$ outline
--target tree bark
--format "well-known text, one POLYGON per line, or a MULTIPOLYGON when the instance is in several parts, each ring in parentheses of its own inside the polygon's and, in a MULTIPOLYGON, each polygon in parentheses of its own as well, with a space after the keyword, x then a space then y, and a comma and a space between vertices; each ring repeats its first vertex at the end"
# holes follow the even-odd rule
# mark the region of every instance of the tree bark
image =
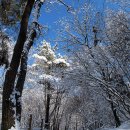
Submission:
POLYGON ((46 104, 45 117, 45 127, 44 125, 45 130, 49 130, 50 128, 50 123, 49 119, 50 113, 49 115, 50 107, 50 92, 49 94, 50 88, 50 83, 47 82, 46 84, 47 86, 47 91, 48 89, 47 93, 48 91, 47 96, 46 104))
POLYGON ((29 122, 29 126, 28 130, 32 130, 32 115, 30 115, 29 122))
POLYGON ((15 46, 14 51, 10 65, 6 73, 5 78, 3 89, 3 94, 2 111, 2 123, 1 130, 7 130, 11 128, 11 127, 15 125, 15 120, 14 113, 15 113, 13 109, 14 105, 14 104, 11 100, 11 96, 13 93, 14 89, 14 85, 16 77, 20 62, 22 52, 24 44, 26 40, 27 30, 29 18, 34 4, 35 0, 28 0, 27 4, 25 8, 25 10, 22 17, 20 30, 18 38, 15 46))
POLYGON ((36 32, 34 28, 31 32, 29 39, 29 40, 25 45, 24 49, 22 53, 21 60, 20 71, 19 75, 15 89, 17 93, 16 94, 15 96, 16 100, 16 116, 18 121, 20 122, 21 120, 21 112, 22 108, 21 103, 21 98, 23 89, 26 76, 27 68, 28 54, 30 49, 33 44, 34 38, 36 38, 36 32))
POLYGON ((116 127, 119 127, 121 124, 119 117, 118 117, 116 108, 115 108, 113 103, 111 101, 111 107, 115 121, 116 125, 116 127))
MULTIPOLYGON (((113 103, 114 102, 110 102, 111 107, 112 111, 115 121, 116 127, 119 127, 121 124, 121 122, 117 114, 117 111, 113 103)), ((109 93, 109 97, 111 100, 111 95, 109 93)))
POLYGON ((41 129, 39 130, 43 130, 43 118, 41 121, 41 129))

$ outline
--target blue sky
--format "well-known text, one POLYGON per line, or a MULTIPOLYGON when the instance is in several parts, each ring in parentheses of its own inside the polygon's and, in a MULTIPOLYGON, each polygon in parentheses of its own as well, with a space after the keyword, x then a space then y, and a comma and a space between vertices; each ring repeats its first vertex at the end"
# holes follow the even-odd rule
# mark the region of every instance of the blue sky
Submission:
MULTIPOLYGON (((44 34, 43 40, 44 39, 48 40, 46 41, 51 41, 55 39, 57 35, 57 31, 56 31, 59 27, 60 26, 56 24, 56 20, 57 21, 64 17, 67 17, 69 14, 66 9, 65 6, 57 4, 51 4, 53 5, 49 4, 44 4, 41 10, 41 16, 39 20, 40 24, 41 24, 48 27, 48 32, 44 34), (48 7, 50 11, 48 13, 47 9, 48 7)), ((108 0, 63 0, 67 5, 71 5, 72 7, 77 8, 84 4, 84 3, 88 3, 86 2, 90 1, 96 9, 97 11, 102 12, 108 7, 111 8, 115 9, 119 7, 116 6, 112 3, 105 2, 108 0)), ((9 28, 11 29, 8 30, 7 28, 6 32, 12 35, 13 32, 14 34, 14 30, 15 30, 16 34, 13 35, 13 37, 16 41, 17 37, 18 32, 15 29, 13 29, 9 28), (14 37, 15 35, 15 39, 14 37)), ((19 29, 19 25, 18 23, 18 27, 19 29)))
MULTIPOLYGON (((43 5, 42 9, 41 10, 41 16, 39 20, 40 24, 41 24, 48 27, 48 29, 47 33, 43 34, 43 37, 37 41, 42 41, 40 40, 44 39, 49 42, 53 45, 56 44, 52 41, 56 39, 57 35, 57 30, 60 26, 57 24, 55 23, 59 20, 64 17, 67 17, 69 14, 66 9, 65 6, 57 4, 49 5, 45 5, 47 4, 43 5), (50 11, 48 12, 47 13, 47 9, 48 7, 50 11)), ((103 14, 105 10, 109 8, 110 9, 118 10, 119 8, 119 6, 118 5, 113 3, 114 2, 109 2, 106 0, 63 0, 66 4, 71 6, 75 8, 77 8, 84 4, 85 3, 87 3, 89 1, 97 11, 98 12, 102 13, 103 11, 103 14)))
MULTIPOLYGON (((56 24, 57 21, 64 17, 66 17, 70 14, 67 11, 66 7, 60 4, 51 4, 53 5, 49 4, 44 4, 41 10, 41 17, 39 19, 40 24, 44 26, 47 26, 48 28, 48 29, 47 33, 43 34, 42 38, 40 38, 37 42, 41 41, 41 39, 44 39, 48 41, 53 41, 57 36, 57 31, 56 31, 59 27, 60 26, 56 24), (48 13, 47 9, 48 7, 50 11, 48 13)), ((105 1, 107 0, 63 0, 66 4, 71 6, 75 8, 77 8, 84 4, 84 3, 88 3, 86 2, 90 1, 96 9, 97 11, 102 12, 109 6, 109 7, 113 7, 116 8, 116 7, 112 5, 114 4, 109 4, 105 1)), ((12 36, 12 34, 14 30, 13 28, 12 31, 10 27, 9 31, 8 33, 8 29, 7 32, 8 34, 9 32, 12 36)), ((14 35, 18 35, 14 33, 13 38, 15 36, 15 40, 17 39, 17 36, 14 35)), ((52 43, 53 45, 53 42, 52 43)))
MULTIPOLYGON (((48 26, 48 30, 49 29, 47 33, 44 36, 44 38, 48 41, 50 41, 51 39, 51 41, 55 39, 57 35, 57 34, 56 30, 60 27, 56 24, 56 20, 57 21, 64 17, 67 17, 69 14, 66 9, 63 5, 53 4, 55 5, 50 5, 49 8, 50 11, 49 12, 45 11, 48 10, 45 8, 47 8, 46 6, 48 5, 44 5, 41 11, 41 16, 39 20, 39 22, 43 25, 48 26)), ((78 2, 78 0, 68 0, 64 0, 67 5, 71 5, 72 7, 77 8, 84 4, 87 1, 89 0, 79 0, 81 2, 78 2)), ((92 0, 89 1, 92 2, 95 8, 99 11, 103 11, 103 10, 105 6, 105 0, 93 0, 93 3, 92 0)))

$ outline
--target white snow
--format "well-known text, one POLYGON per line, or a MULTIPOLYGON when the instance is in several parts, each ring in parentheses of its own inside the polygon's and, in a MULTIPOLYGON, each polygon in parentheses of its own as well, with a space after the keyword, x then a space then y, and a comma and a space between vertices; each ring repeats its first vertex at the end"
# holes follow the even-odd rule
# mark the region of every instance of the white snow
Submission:
POLYGON ((39 56, 38 54, 34 54, 33 57, 44 61, 47 62, 47 60, 45 56, 39 56))
MULTIPOLYGON (((15 114, 14 113, 15 123, 15 127, 13 126, 12 125, 11 129, 8 130, 20 130, 20 123, 17 119, 16 113, 16 109, 15 105, 16 107, 16 102, 15 95, 20 95, 20 92, 18 91, 14 88, 14 89, 11 95, 10 94, 10 99, 11 101, 14 105, 13 110, 15 114)), ((19 99, 19 102, 21 102, 21 99, 19 99)))
POLYGON ((55 64, 60 64, 61 63, 67 65, 65 66, 69 66, 69 65, 66 61, 66 59, 60 58, 56 59, 53 61, 55 64))
POLYGON ((16 128, 12 127, 10 127, 12 128, 8 130, 16 130, 16 128))
POLYGON ((51 75, 44 74, 38 77, 42 80, 53 82, 58 82, 59 80, 60 79, 51 75))
POLYGON ((118 128, 100 128, 96 130, 130 130, 130 121, 128 121, 124 123, 118 128))

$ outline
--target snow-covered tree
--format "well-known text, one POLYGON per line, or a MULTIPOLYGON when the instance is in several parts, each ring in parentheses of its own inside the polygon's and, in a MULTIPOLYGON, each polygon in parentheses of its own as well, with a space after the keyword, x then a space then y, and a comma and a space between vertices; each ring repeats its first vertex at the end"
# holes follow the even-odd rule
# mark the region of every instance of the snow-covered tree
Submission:
MULTIPOLYGON (((50 119, 54 118, 54 115, 56 112, 61 103, 62 97, 64 95, 65 91, 64 85, 62 85, 62 74, 63 74, 65 70, 69 65, 67 62, 67 58, 60 55, 57 55, 55 52, 56 47, 51 47, 50 43, 48 43, 45 41, 43 41, 41 45, 38 50, 39 50, 38 53, 33 55, 34 59, 34 62, 30 67, 29 71, 27 75, 27 84, 30 84, 30 86, 36 84, 40 86, 42 86, 42 91, 44 92, 44 98, 43 98, 45 109, 43 109, 43 111, 45 115, 46 116, 41 118, 45 118, 45 128, 47 128, 48 129, 50 125, 48 124, 50 121, 50 119), (34 81, 34 77, 36 78, 34 81)), ((37 87, 32 86, 32 87, 36 88, 37 87)), ((41 88, 41 87, 37 88, 37 89, 41 88)), ((57 126, 52 126, 55 127, 57 126)), ((58 110, 57 112, 59 112, 58 110)), ((56 123, 55 125, 57 125, 56 123)), ((23 108, 24 110, 24 107, 23 108)))

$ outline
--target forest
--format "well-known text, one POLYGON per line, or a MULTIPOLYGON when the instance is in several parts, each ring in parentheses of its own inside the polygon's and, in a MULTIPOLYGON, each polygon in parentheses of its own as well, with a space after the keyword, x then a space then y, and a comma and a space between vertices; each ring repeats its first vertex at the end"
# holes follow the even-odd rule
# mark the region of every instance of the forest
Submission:
POLYGON ((0 130, 130 130, 130 14, 130 0, 0 0, 0 130))

